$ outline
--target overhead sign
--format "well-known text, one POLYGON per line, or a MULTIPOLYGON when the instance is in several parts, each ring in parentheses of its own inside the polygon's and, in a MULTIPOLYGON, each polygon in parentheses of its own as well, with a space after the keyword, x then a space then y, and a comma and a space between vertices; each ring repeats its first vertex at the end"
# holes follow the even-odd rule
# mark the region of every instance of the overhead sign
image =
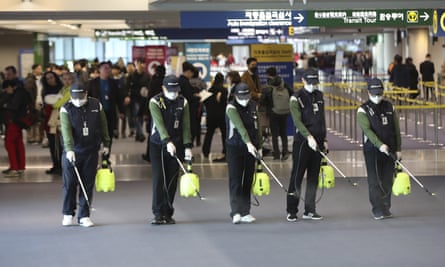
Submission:
POLYGON ((352 26, 366 27, 379 26, 397 26, 395 27, 406 26, 432 25, 432 21, 433 9, 408 9, 394 10, 376 9, 374 10, 339 10, 313 11, 307 12, 307 25, 312 26, 337 27, 352 26))
POLYGON ((252 28, 280 28, 306 26, 341 27, 349 26, 354 27, 368 27, 381 26, 385 27, 389 26, 400 27, 432 25, 433 21, 433 9, 428 9, 369 9, 365 10, 326 10, 308 11, 286 10, 261 10, 235 11, 187 11, 181 12, 181 28, 186 29, 192 29, 196 28, 200 29, 211 28, 231 29, 252 28))
POLYGON ((434 10, 433 15, 433 34, 436 36, 445 36, 445 10, 441 9, 443 10, 434 10))
POLYGON ((202 29, 203 28, 243 28, 248 27, 255 28, 278 27, 301 26, 305 26, 306 15, 306 11, 284 10, 249 10, 245 11, 185 11, 180 13, 181 21, 181 28, 191 29, 196 28, 202 29))

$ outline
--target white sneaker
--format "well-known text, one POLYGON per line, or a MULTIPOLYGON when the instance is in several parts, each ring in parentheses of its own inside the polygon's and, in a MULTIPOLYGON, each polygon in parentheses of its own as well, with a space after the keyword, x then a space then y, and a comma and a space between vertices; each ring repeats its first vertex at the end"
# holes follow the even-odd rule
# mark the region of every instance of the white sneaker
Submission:
POLYGON ((247 215, 246 215, 241 218, 241 222, 246 223, 252 223, 257 220, 256 219, 256 218, 249 214, 247 215))
POLYGON ((62 226, 70 226, 75 225, 73 218, 73 216, 71 215, 64 215, 63 218, 62 222, 62 226))
POLYGON ((89 217, 84 217, 79 220, 79 225, 83 227, 90 227, 94 226, 94 224, 89 217))
POLYGON ((235 224, 239 224, 241 221, 241 215, 239 214, 235 214, 232 219, 232 223, 235 224))

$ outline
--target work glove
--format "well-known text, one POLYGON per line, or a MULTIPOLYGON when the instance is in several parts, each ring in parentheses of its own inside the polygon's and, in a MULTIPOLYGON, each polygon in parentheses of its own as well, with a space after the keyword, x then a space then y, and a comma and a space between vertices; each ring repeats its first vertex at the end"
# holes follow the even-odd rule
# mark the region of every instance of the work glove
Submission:
POLYGON ((262 159, 263 155, 262 149, 261 148, 257 150, 257 157, 260 159, 262 159))
POLYGON ((176 148, 175 146, 172 142, 168 142, 166 148, 168 153, 169 153, 173 158, 176 152, 176 148))
POLYGON ((397 152, 396 153, 396 157, 398 161, 402 160, 402 153, 403 152, 399 151, 397 152))
POLYGON ((75 155, 74 151, 68 151, 67 153, 66 151, 66 156, 67 160, 71 163, 75 163, 75 155))
POLYGON ((379 148, 379 151, 387 155, 389 155, 389 148, 386 144, 382 144, 379 148))
POLYGON ((190 148, 186 148, 185 151, 185 155, 184 159, 187 161, 191 161, 193 156, 192 153, 192 149, 190 148))
POLYGON ((256 158, 257 156, 257 151, 254 145, 250 142, 246 143, 246 144, 248 152, 256 158))
POLYGON ((108 147, 104 147, 103 150, 103 155, 106 157, 108 157, 110 152, 110 149, 108 147))
POLYGON ((308 145, 312 150, 317 151, 317 143, 315 139, 312 135, 310 135, 307 137, 308 145))

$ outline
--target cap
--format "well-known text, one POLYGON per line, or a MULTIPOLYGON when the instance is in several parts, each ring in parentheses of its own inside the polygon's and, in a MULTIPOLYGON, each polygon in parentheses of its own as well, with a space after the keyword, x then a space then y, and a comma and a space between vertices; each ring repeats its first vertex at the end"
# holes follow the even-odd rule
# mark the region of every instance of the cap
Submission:
POLYGON ((163 86, 165 86, 168 92, 179 92, 180 90, 179 79, 174 75, 169 75, 165 77, 163 81, 163 86))
POLYGON ((376 78, 375 78, 368 80, 368 91, 373 95, 382 95, 384 90, 384 88, 383 84, 381 80, 376 78))
POLYGON ((234 89, 234 93, 238 98, 245 99, 250 98, 250 90, 247 84, 242 82, 241 82, 237 84, 234 89))
POLYGON ((319 82, 319 78, 318 71, 313 69, 308 69, 310 70, 306 70, 303 74, 303 77, 305 81, 309 84, 318 84, 319 82))
POLYGON ((71 86, 70 91, 71 98, 77 99, 81 99, 85 97, 86 93, 86 89, 82 88, 72 87, 71 86))

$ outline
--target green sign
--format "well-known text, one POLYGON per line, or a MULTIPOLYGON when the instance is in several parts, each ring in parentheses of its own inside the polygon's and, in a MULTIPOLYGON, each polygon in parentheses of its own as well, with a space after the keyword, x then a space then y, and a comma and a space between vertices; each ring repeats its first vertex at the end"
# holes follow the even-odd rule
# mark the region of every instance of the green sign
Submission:
POLYGON ((306 17, 307 26, 341 27, 349 26, 352 27, 363 27, 386 26, 405 27, 409 26, 432 25, 433 9, 408 9, 392 10, 376 9, 374 10, 333 10, 307 11, 307 19, 306 17))

